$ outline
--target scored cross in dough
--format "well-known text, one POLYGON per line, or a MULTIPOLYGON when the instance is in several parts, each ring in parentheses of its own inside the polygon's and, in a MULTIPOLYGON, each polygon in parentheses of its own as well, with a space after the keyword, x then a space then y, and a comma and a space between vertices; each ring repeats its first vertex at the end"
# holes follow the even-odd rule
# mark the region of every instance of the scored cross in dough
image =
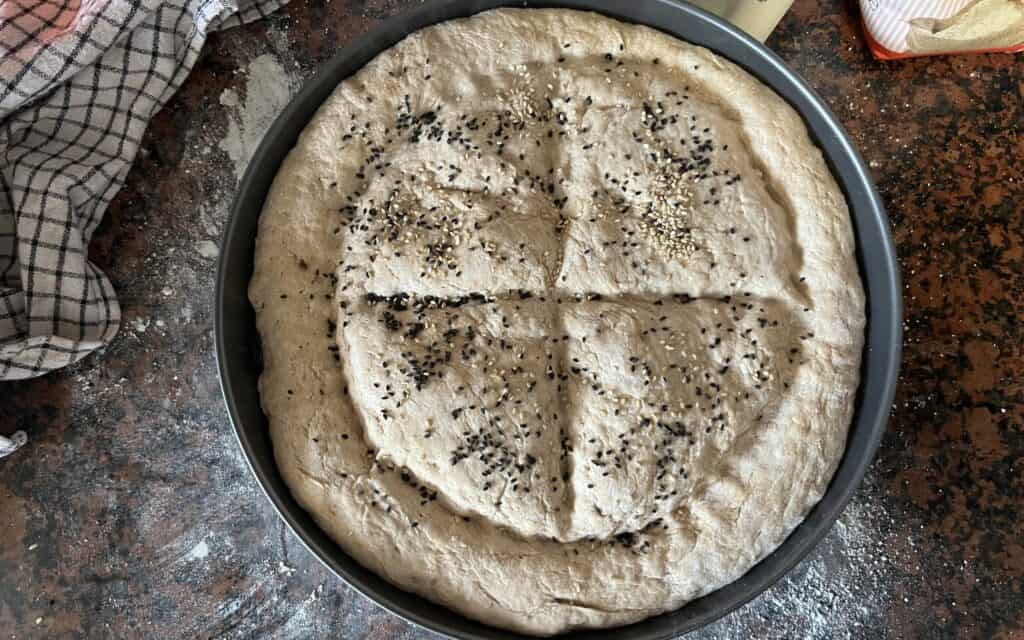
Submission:
POLYGON ((710 468, 736 437, 771 416, 800 357, 788 338, 803 331, 781 304, 745 296, 726 300, 696 300, 684 295, 650 301, 634 298, 613 301, 599 296, 535 296, 521 290, 501 299, 479 295, 453 299, 401 295, 345 304, 340 345, 351 372, 350 391, 369 443, 382 457, 441 494, 452 509, 496 522, 523 536, 550 537, 565 541, 633 534, 672 512, 686 497, 696 481, 687 470, 710 468))

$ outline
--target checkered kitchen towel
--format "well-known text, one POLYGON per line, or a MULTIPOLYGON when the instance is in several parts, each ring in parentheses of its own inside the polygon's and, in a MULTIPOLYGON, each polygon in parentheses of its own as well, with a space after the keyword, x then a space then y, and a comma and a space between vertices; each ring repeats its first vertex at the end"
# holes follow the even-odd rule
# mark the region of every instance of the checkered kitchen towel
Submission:
MULTIPOLYGON (((38 376, 76 361, 110 341, 118 329, 121 313, 110 281, 87 258, 88 243, 111 199, 122 185, 149 120, 181 84, 190 71, 209 32, 256 19, 278 8, 285 0, 0 0, 0 381, 38 376)), ((0 457, 15 445, 15 440, 0 436, 0 457)))

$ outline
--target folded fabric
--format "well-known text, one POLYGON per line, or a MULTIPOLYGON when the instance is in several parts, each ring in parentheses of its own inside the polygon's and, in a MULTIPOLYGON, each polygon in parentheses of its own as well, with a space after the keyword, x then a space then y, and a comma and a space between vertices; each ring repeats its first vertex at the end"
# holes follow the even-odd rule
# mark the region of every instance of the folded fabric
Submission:
POLYGON ((22 431, 18 431, 8 437, 0 436, 0 458, 12 453, 26 442, 27 438, 25 433, 22 431))
POLYGON ((122 186, 148 122, 187 77, 209 32, 259 18, 283 4, 282 0, 3 0, 0 4, 0 381, 33 377, 72 363, 109 342, 117 332, 121 312, 110 280, 88 260, 87 246, 111 199, 122 186))
POLYGON ((874 55, 881 59, 895 59, 916 56, 948 53, 987 52, 1024 52, 1024 0, 861 0, 861 8, 870 48, 874 55))

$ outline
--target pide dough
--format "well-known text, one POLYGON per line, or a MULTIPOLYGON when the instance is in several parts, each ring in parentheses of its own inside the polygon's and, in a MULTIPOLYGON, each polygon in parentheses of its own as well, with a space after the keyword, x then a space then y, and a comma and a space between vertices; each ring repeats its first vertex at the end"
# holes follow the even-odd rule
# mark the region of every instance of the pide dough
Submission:
POLYGON ((622 625, 673 609, 738 578, 781 543, 824 493, 843 452, 858 382, 864 323, 864 304, 846 201, 796 113, 777 95, 735 65, 707 51, 643 27, 569 10, 502 9, 440 24, 411 35, 341 83, 305 129, 274 181, 261 216, 250 292, 265 355, 260 390, 281 472, 296 498, 347 553, 389 581, 485 623, 542 636, 576 628, 622 625))

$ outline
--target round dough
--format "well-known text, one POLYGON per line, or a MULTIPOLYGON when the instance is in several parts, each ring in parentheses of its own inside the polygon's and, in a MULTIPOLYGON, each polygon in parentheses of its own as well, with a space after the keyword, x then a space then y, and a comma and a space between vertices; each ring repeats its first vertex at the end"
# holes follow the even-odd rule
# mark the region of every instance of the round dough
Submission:
POLYGON ((296 498, 350 555, 388 580, 485 623, 536 634, 629 623, 672 609, 736 579, 779 545, 823 494, 841 457, 858 381, 864 322, 864 303, 846 202, 798 116, 783 100, 738 67, 705 50, 651 30, 586 12, 504 8, 422 29, 382 54, 338 87, 311 121, 279 171, 261 214, 251 294, 265 355, 260 390, 281 472, 296 498))

